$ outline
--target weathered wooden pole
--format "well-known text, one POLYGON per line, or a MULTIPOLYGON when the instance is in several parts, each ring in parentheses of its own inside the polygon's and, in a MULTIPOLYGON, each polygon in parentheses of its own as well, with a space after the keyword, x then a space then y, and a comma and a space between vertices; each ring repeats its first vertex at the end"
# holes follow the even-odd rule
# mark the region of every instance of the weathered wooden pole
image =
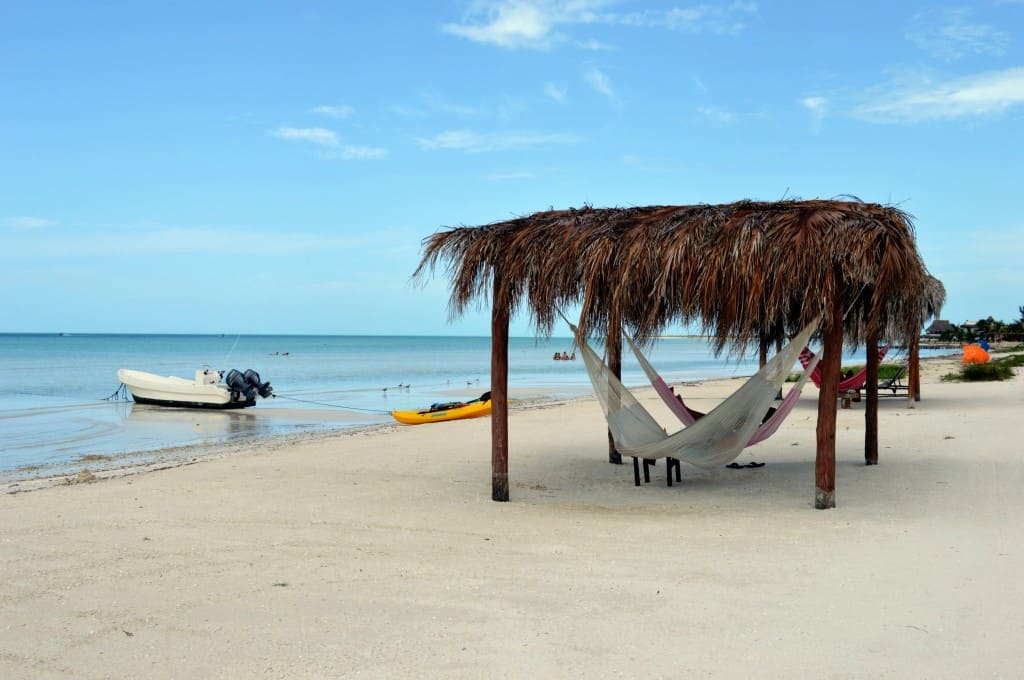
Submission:
MULTIPOLYGON (((609 324, 606 339, 606 349, 608 360, 608 366, 613 375, 621 380, 622 349, 621 328, 621 321, 614 309, 609 319, 609 324)), ((616 464, 622 464, 622 456, 616 449, 612 433, 609 428, 608 432, 609 452, 609 463, 616 464)), ((613 394, 612 398, 617 400, 617 396, 613 394)))
POLYGON ((759 339, 759 368, 763 368, 767 362, 767 358, 769 342, 766 336, 762 335, 759 339))
POLYGON ((494 271, 491 333, 492 333, 491 390, 492 409, 491 422, 492 444, 492 500, 506 503, 509 499, 508 462, 508 400, 507 395, 509 316, 510 312, 501 293, 504 278, 496 267, 494 271))
POLYGON ((841 360, 843 341, 843 319, 837 312, 842 296, 837 294, 832 300, 833 316, 826 323, 821 364, 822 370, 822 381, 820 387, 818 405, 818 416, 816 432, 815 493, 815 509, 827 509, 835 507, 835 456, 838 386, 841 367, 841 360))
POLYGON ((913 401, 920 401, 920 341, 918 335, 915 334, 911 341, 909 350, 908 371, 908 402, 913 401))
POLYGON ((878 335, 876 323, 872 319, 869 323, 867 338, 867 374, 866 391, 867 401, 865 409, 865 465, 878 465, 878 370, 879 366, 878 347, 878 335))

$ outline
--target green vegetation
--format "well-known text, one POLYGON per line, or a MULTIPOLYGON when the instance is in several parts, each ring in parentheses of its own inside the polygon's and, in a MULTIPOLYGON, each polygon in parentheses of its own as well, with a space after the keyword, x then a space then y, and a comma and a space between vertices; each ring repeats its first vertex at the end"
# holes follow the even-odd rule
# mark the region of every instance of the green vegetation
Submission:
POLYGON ((991 381, 996 380, 1000 381, 1010 379, 1015 375, 1014 368, 1024 366, 1024 354, 1014 354, 998 358, 986 363, 964 365, 959 372, 950 373, 942 377, 943 381, 991 381))

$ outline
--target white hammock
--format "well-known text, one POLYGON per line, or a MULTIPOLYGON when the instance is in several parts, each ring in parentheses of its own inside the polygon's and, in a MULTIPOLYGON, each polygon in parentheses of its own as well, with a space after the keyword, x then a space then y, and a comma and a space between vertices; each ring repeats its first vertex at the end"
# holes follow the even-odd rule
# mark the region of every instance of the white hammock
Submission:
POLYGON ((817 320, 806 327, 764 366, 725 401, 688 427, 669 435, 610 370, 581 335, 577 327, 569 323, 579 345, 597 398, 603 409, 617 450, 622 454, 645 459, 676 458, 700 467, 716 467, 734 460, 756 433, 768 408, 789 374, 801 350, 805 346, 817 327, 817 320))
MULTIPOLYGON (((818 364, 820 356, 813 354, 799 379, 791 388, 772 414, 763 421, 747 443, 748 447, 766 440, 776 432, 797 403, 804 387, 818 364)), ((652 386, 672 413, 686 426, 692 426, 703 414, 691 410, 683 401, 665 382, 650 363, 635 342, 627 334, 626 339, 652 386)))

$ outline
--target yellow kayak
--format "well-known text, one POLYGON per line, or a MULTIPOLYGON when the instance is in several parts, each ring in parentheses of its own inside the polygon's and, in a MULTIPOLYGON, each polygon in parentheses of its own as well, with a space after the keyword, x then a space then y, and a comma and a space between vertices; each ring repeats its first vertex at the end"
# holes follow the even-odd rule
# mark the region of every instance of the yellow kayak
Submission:
POLYGON ((426 410, 414 411, 392 411, 391 415, 400 423, 414 425, 435 422, 472 418, 490 415, 492 408, 491 401, 487 393, 488 398, 464 403, 438 404, 426 410))

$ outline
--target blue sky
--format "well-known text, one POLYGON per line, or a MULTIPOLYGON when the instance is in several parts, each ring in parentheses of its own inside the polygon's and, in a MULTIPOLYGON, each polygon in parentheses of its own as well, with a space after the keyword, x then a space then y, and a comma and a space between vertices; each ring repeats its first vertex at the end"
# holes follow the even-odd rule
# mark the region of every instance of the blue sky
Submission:
MULTIPOLYGON (((487 335, 490 328, 486 309, 447 323, 447 281, 442 273, 426 287, 409 284, 425 236, 448 226, 481 224, 555 207, 709 203, 855 195, 866 201, 896 204, 915 217, 919 249, 949 293, 943 317, 956 323, 988 315, 1011 322, 1024 302, 1024 217, 1015 203, 1024 185, 1024 0, 959 3, 881 2, 643 2, 592 0, 497 0, 371 3, 294 1, 286 3, 6 2, 0 8, 0 332, 174 332, 487 335)), ((527 319, 520 314, 511 331, 529 335, 527 319)))

